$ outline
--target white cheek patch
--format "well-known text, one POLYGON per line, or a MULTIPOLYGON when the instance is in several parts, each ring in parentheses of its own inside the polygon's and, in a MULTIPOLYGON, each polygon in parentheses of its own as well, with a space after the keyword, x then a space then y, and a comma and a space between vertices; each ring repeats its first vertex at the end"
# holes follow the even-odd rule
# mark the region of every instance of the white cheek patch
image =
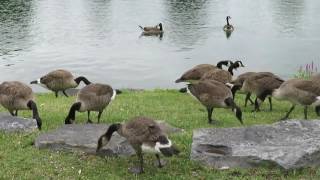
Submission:
POLYGON ((116 90, 113 90, 113 95, 112 93, 111 101, 115 99, 116 95, 116 90))
POLYGON ((48 88, 45 84, 41 83, 40 79, 41 78, 37 79, 37 84, 44 88, 48 89, 48 88))
POLYGON ((150 145, 142 144, 142 148, 141 146, 143 152, 155 154, 158 153, 160 153, 160 150, 156 150, 156 148, 154 147, 148 146, 150 145))
POLYGON ((187 87, 187 93, 191 95, 193 98, 197 99, 191 92, 189 89, 189 87, 187 87))
POLYGON ((160 142, 156 142, 156 145, 153 147, 146 144, 142 144, 142 148, 143 152, 157 154, 157 153, 161 153, 160 149, 164 148, 168 148, 172 146, 171 139, 170 141, 169 139, 167 144, 161 144, 160 142))
POLYGON ((234 84, 228 83, 225 84, 225 85, 231 88, 235 85, 234 84))
POLYGON ((168 148, 172 146, 171 140, 168 139, 168 143, 166 144, 160 144, 160 142, 157 142, 155 148, 159 153, 160 151, 160 149, 164 148, 168 148))
POLYGON ((313 104, 312 102, 312 106, 319 106, 320 104, 320 96, 318 96, 317 98, 316 96, 316 100, 313 104))

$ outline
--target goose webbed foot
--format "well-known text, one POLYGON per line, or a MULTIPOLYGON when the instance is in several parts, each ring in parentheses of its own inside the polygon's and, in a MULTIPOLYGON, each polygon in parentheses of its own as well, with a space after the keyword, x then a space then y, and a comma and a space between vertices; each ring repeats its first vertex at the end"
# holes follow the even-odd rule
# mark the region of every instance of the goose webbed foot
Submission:
POLYGON ((140 167, 131 167, 130 169, 129 167, 129 172, 133 173, 134 174, 140 174, 144 173, 143 169, 140 167))
POLYGON ((208 123, 214 125, 218 125, 220 122, 214 119, 211 119, 211 121, 210 119, 208 123))

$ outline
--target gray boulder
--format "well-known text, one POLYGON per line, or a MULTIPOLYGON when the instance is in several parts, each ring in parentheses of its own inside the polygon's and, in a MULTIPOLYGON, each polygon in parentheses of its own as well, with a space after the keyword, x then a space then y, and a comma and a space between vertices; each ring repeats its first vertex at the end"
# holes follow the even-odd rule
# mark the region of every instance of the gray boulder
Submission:
POLYGON ((10 114, 4 113, 0 113, 0 130, 6 132, 32 132, 36 130, 37 130, 37 125, 36 121, 37 120, 18 117, 11 116, 10 114))
MULTIPOLYGON (((109 126, 105 124, 71 124, 69 125, 65 125, 58 129, 51 132, 45 133, 40 135, 35 141, 35 146, 41 149, 47 148, 52 150, 73 151, 77 151, 84 152, 90 154, 96 154, 96 150, 98 138, 107 131, 109 126)), ((135 153, 133 149, 125 139, 116 133, 114 133, 109 143, 100 151, 98 155, 105 156, 103 155, 111 156, 116 155, 123 156, 127 156, 131 155, 135 153)))
POLYGON ((193 131, 193 140, 191 154, 191 159, 219 169, 238 168, 248 168, 260 166, 268 167, 269 166, 278 166, 287 169, 294 169, 304 167, 316 167, 320 165, 320 120, 290 120, 280 122, 270 125, 258 125, 249 127, 231 128, 220 128, 200 129, 193 131))
MULTIPOLYGON (((103 124, 73 124, 69 125, 65 125, 53 131, 46 133, 40 135, 35 141, 35 146, 41 149, 47 148, 52 150, 73 151, 77 151, 84 152, 90 154, 96 154, 96 149, 98 138, 107 131, 109 125, 103 124)), ((109 156, 116 155, 123 156, 127 156, 135 154, 134 150, 125 138, 121 137, 118 133, 114 133, 110 141, 104 148, 100 150, 98 155, 105 156, 105 155, 109 156)), ((169 134, 174 133, 181 132, 182 130, 174 127, 162 121, 158 121, 160 128, 169 134)))

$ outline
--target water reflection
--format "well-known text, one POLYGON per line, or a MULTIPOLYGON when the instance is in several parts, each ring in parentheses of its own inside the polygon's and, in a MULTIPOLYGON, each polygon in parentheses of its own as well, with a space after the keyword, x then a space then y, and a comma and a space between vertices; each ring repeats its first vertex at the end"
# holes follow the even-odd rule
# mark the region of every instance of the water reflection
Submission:
POLYGON ((149 37, 158 37, 160 41, 161 39, 162 41, 163 37, 164 32, 156 33, 148 33, 150 34, 143 32, 142 32, 139 37, 140 38, 144 36, 149 37))
POLYGON ((232 33, 231 31, 225 31, 226 38, 229 39, 232 33))
POLYGON ((299 32, 303 28, 302 21, 302 16, 304 15, 305 9, 305 1, 303 0, 283 0, 279 1, 272 1, 272 6, 271 8, 273 13, 272 16, 274 20, 277 25, 278 30, 282 33, 290 33, 286 35, 291 35, 299 32))
POLYGON ((2 0, 0 3, 0 56, 3 56, 4 59, 8 57, 14 56, 20 51, 26 48, 30 45, 26 43, 29 37, 29 33, 30 31, 29 27, 32 20, 32 2, 34 2, 30 0, 20 1, 2 0))
POLYGON ((86 14, 86 16, 85 16, 88 27, 90 27, 90 31, 87 32, 91 32, 93 36, 100 40, 103 40, 107 38, 109 34, 112 30, 112 26, 110 26, 110 23, 112 15, 112 11, 110 10, 111 6, 111 0, 94 0, 86 1, 88 0, 83 0, 84 5, 86 14))
POLYGON ((207 17, 208 19, 207 9, 209 5, 209 1, 205 0, 193 1, 195 0, 170 0, 165 3, 168 15, 168 25, 166 25, 170 27, 170 41, 178 45, 182 46, 182 48, 194 45, 196 43, 201 39, 205 39, 208 34, 206 30, 207 26, 207 17))
POLYGON ((149 88, 162 87, 167 88, 178 87, 171 81, 195 64, 210 63, 219 59, 244 57, 248 66, 242 71, 272 71, 282 76, 290 76, 300 65, 319 58, 320 39, 315 35, 320 29, 319 14, 320 1, 314 0, 255 0, 229 0, 225 1, 193 0, 93 0, 40 0, 0 0, 0 81, 7 80, 19 80, 26 82, 54 69, 62 68, 67 69, 77 74, 85 74, 95 81, 108 83, 118 87, 141 88, 149 88), (163 22, 165 34, 152 37, 143 37, 139 39, 140 31, 136 25, 151 25, 163 22), (235 32, 226 34, 223 30, 226 14, 234 17, 230 23, 235 25, 235 32))

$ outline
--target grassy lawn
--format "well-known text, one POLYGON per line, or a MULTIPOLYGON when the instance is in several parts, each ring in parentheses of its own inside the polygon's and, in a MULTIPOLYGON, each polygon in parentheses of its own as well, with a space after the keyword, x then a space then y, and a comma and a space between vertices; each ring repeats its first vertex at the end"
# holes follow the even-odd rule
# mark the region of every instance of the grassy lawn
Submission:
MULTIPOLYGON (((121 122, 136 116, 146 116, 167 121, 171 125, 185 129, 184 133, 172 135, 171 137, 182 152, 179 156, 172 158, 166 158, 167 164, 164 168, 159 169, 153 165, 155 158, 151 155, 145 155, 145 173, 141 175, 137 176, 130 174, 127 169, 135 164, 137 160, 135 155, 129 158, 105 158, 79 153, 56 152, 48 150, 39 150, 32 146, 33 141, 41 133, 37 132, 30 134, 10 134, 0 133, 0 179, 52 179, 105 179, 109 178, 116 179, 223 179, 283 179, 287 178, 294 179, 320 179, 320 170, 311 168, 299 170, 291 171, 287 173, 282 172, 278 169, 234 169, 221 171, 202 166, 198 163, 189 160, 190 151, 192 140, 192 133, 195 128, 217 128, 241 126, 239 122, 230 109, 215 109, 213 117, 221 122, 217 125, 209 125, 207 122, 207 114, 205 108, 197 101, 188 94, 181 94, 174 90, 154 90, 140 92, 126 91, 122 94, 117 96, 115 100, 104 112, 101 118, 102 123, 106 123, 121 122)), ((64 120, 71 105, 74 101, 76 97, 63 97, 55 98, 53 93, 47 93, 45 94, 37 94, 36 100, 43 123, 43 129, 42 133, 58 128, 64 124, 64 120)), ((274 101, 273 112, 268 111, 269 106, 267 100, 261 107, 262 112, 256 113, 251 113, 252 107, 243 108, 244 96, 237 95, 237 103, 242 109, 245 126, 257 124, 268 124, 276 122, 281 118, 290 107, 290 103, 274 101)), ((291 118, 303 118, 303 107, 297 107, 291 115, 291 118)), ((87 113, 76 113, 76 123, 86 123, 87 117, 87 113)), ((31 118, 31 111, 23 111, 18 115, 31 118)), ((313 108, 309 110, 309 119, 315 119, 316 115, 313 108)), ((96 113, 91 113, 92 119, 96 123, 96 113)), ((0 111, 6 111, 2 107, 0 111)))

